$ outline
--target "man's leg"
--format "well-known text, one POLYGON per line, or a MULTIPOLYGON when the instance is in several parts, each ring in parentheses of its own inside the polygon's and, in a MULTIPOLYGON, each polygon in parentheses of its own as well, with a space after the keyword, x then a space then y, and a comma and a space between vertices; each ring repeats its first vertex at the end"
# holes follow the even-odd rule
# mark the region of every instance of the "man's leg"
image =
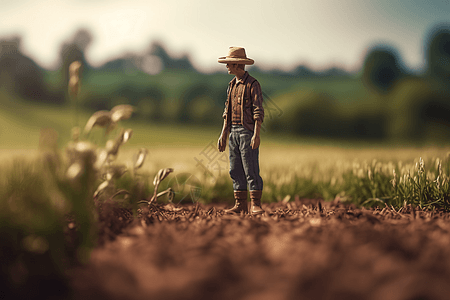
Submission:
POLYGON ((260 175, 259 162, 259 147, 255 149, 251 148, 250 144, 253 133, 249 130, 245 130, 240 136, 240 149, 243 166, 250 192, 250 196, 252 203, 251 210, 252 214, 258 214, 265 213, 261 206, 261 199, 263 187, 263 181, 260 175))
POLYGON ((235 201, 235 206, 230 209, 224 211, 227 213, 240 213, 241 211, 248 212, 247 201, 247 182, 242 161, 240 150, 240 144, 239 133, 232 129, 229 139, 230 165, 230 169, 229 173, 231 178, 233 182, 233 186, 235 201))

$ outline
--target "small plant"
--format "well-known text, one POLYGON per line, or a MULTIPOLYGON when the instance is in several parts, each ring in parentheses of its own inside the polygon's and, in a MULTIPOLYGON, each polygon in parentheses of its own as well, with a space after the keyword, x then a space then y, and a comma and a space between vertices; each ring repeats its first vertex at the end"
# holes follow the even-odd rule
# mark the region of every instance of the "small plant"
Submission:
MULTIPOLYGON (((122 129, 120 134, 113 140, 108 140, 104 148, 99 150, 100 154, 97 160, 94 164, 100 172, 100 176, 103 180, 94 193, 93 197, 97 200, 111 200, 119 195, 131 196, 131 192, 124 189, 117 191, 115 185, 115 181, 122 177, 126 172, 130 172, 135 182, 139 187, 143 185, 139 182, 143 178, 138 178, 139 174, 137 172, 143 165, 148 152, 145 148, 140 149, 131 167, 121 164, 115 164, 114 161, 116 160, 120 147, 124 144, 131 138, 133 131, 130 129, 122 129)), ((87 136, 94 126, 105 127, 105 135, 108 135, 120 120, 128 119, 131 116, 133 109, 130 105, 119 105, 114 107, 111 111, 99 111, 93 114, 86 124, 85 133, 87 136)), ((149 206, 159 197, 166 194, 172 195, 172 191, 169 189, 161 193, 157 193, 158 187, 161 181, 169 175, 174 170, 171 168, 166 168, 160 170, 153 180, 154 187, 155 185, 153 196, 147 200, 149 206)))
MULTIPOLYGON (((103 181, 97 188, 93 194, 94 200, 111 200, 119 195, 130 196, 131 192, 124 189, 117 191, 115 187, 115 181, 120 178, 127 172, 130 172, 140 191, 138 194, 141 195, 142 185, 140 181, 136 176, 138 169, 142 167, 148 153, 148 149, 140 149, 131 168, 120 164, 114 164, 121 146, 127 142, 131 137, 133 132, 132 129, 122 129, 119 135, 114 139, 108 140, 104 148, 98 150, 99 154, 93 163, 94 168, 98 170, 103 181)), ((87 139, 94 127, 101 127, 105 128, 105 137, 112 132, 119 122, 130 118, 134 110, 133 106, 124 104, 113 107, 110 111, 104 110, 95 112, 88 120, 84 128, 84 138, 87 139)), ((76 99, 79 89, 79 70, 81 66, 81 62, 75 62, 70 65, 69 93, 76 99)), ((168 168, 160 170, 155 178, 154 183, 155 187, 153 196, 148 201, 149 205, 160 196, 168 193, 172 195, 171 189, 157 195, 158 184, 174 169, 168 168)), ((76 147, 85 144, 79 144, 79 131, 77 127, 72 130, 74 134, 72 147, 76 147)), ((70 165, 69 170, 70 173, 77 173, 81 168, 79 163, 70 165)))
POLYGON ((158 194, 157 193, 158 188, 161 181, 165 179, 173 170, 172 168, 168 168, 164 169, 161 169, 155 177, 153 183, 154 187, 155 185, 154 192, 152 198, 147 202, 150 206, 157 198, 158 197, 163 195, 167 193, 169 193, 169 197, 172 198, 173 196, 173 192, 171 188, 169 188, 163 192, 158 194))
POLYGON ((75 110, 74 117, 75 115, 74 126, 78 128, 78 103, 77 99, 80 87, 80 70, 82 66, 81 62, 79 61, 75 61, 70 64, 69 69, 69 82, 68 86, 69 90, 69 94, 73 101, 74 109, 75 110))

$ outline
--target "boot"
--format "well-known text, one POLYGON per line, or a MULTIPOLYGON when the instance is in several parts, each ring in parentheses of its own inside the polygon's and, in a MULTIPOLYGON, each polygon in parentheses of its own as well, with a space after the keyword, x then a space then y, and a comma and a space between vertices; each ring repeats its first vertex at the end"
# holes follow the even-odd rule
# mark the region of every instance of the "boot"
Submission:
POLYGON ((261 202, 262 190, 253 190, 255 191, 250 191, 251 207, 251 214, 256 214, 254 215, 266 213, 265 212, 261 206, 261 202))
POLYGON ((247 198, 247 191, 234 191, 235 203, 234 207, 230 209, 226 209, 224 212, 227 214, 236 213, 238 214, 242 212, 242 211, 246 214, 248 213, 247 198))

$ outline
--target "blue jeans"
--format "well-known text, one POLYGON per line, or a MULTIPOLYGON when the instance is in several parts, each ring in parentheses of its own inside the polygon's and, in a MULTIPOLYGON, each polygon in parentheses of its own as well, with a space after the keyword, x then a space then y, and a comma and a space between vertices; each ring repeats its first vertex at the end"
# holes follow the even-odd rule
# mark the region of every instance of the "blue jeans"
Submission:
POLYGON ((230 166, 230 175, 233 182, 233 189, 236 191, 242 191, 247 190, 247 186, 250 191, 263 189, 263 181, 259 174, 259 147, 253 150, 250 145, 253 132, 245 128, 241 125, 233 125, 231 131, 229 142, 230 166))

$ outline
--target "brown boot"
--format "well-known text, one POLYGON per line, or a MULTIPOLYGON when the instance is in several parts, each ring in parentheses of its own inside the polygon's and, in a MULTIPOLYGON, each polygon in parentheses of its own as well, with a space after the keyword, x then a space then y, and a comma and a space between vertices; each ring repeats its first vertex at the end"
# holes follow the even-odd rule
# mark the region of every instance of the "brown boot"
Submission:
POLYGON ((262 190, 253 190, 255 191, 250 191, 251 207, 251 214, 261 214, 265 213, 261 206, 261 202, 262 190))
POLYGON ((224 212, 228 214, 232 213, 236 213, 238 214, 242 212, 242 211, 246 214, 248 213, 247 198, 247 191, 234 191, 235 203, 235 204, 233 208, 224 210, 224 212))

